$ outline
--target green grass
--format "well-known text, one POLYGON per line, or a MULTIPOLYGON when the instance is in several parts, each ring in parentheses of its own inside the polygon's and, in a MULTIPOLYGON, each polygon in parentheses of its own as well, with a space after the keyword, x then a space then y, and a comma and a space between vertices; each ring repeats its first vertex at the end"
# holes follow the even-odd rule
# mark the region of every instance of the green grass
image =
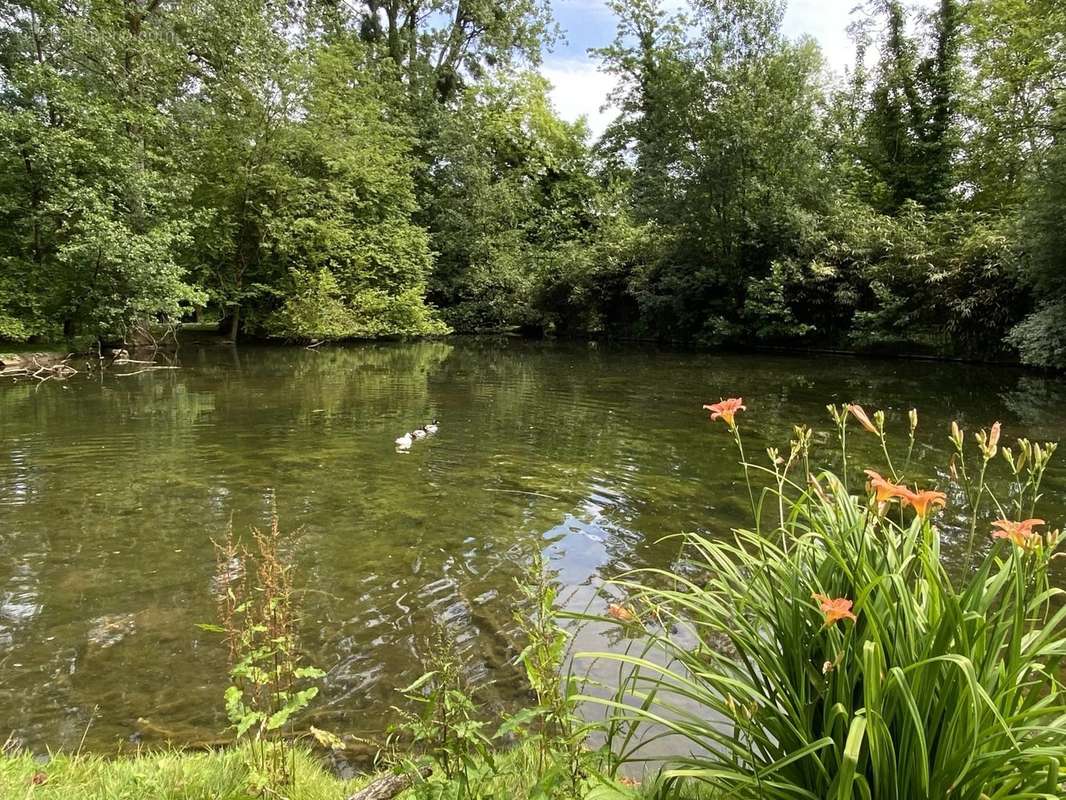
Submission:
MULTIPOLYGON (((4 800, 174 800, 254 800, 257 796, 249 791, 249 777, 244 754, 238 749, 192 753, 173 751, 108 758, 92 755, 56 755, 44 762, 29 754, 21 753, 0 758, 0 797, 4 800), (34 775, 45 778, 42 783, 34 784, 34 775)), ((296 758, 296 786, 288 795, 290 800, 341 800, 369 781, 371 776, 349 781, 339 780, 322 767, 316 759, 304 751, 298 751, 296 758)))
MULTIPOLYGON (((0 799, 5 800, 260 800, 264 796, 251 791, 245 752, 238 748, 206 752, 147 752, 114 757, 57 754, 45 760, 23 752, 0 757, 0 799)), ((528 800, 544 795, 537 792, 538 758, 533 748, 519 747, 496 754, 495 770, 485 779, 471 779, 469 798, 528 800)), ((347 781, 336 778, 321 761, 305 750, 296 753, 296 787, 284 795, 289 800, 342 800, 374 779, 375 775, 366 775, 347 781)), ((655 796, 655 787, 650 783, 641 789, 594 776, 589 782, 585 800, 623 800, 655 796)), ((459 796, 437 773, 418 792, 410 790, 400 795, 399 800, 459 796)))

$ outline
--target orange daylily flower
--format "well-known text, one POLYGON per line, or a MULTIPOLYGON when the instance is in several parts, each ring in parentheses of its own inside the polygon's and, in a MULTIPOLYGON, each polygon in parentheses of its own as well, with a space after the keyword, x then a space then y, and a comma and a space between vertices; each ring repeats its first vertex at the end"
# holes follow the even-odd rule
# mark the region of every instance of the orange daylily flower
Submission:
POLYGON ((816 593, 811 596, 819 602, 820 609, 825 616, 825 626, 830 626, 843 619, 849 619, 856 622, 857 617, 851 610, 853 602, 846 598, 830 598, 825 595, 816 593))
POLYGON ((608 615, 619 621, 626 623, 633 623, 637 621, 637 617, 630 609, 623 605, 612 603, 607 606, 607 611, 608 615))
POLYGON ((857 404, 850 404, 848 407, 849 412, 855 417, 866 430, 876 435, 880 433, 871 421, 862 407, 857 404))
POLYGON ((903 490, 907 493, 903 497, 904 502, 912 506, 920 518, 926 518, 931 510, 938 506, 942 508, 946 506, 946 496, 943 492, 928 490, 918 492, 914 492, 907 490, 903 490))
POLYGON ((706 404, 702 407, 711 412, 710 418, 712 421, 722 418, 730 428, 735 427, 735 414, 742 410, 746 410, 742 398, 728 398, 714 404, 706 404))
POLYGON ((998 520, 992 523, 993 527, 998 529, 992 533, 993 538, 1008 539, 1016 545, 1024 549, 1029 549, 1034 546, 1039 539, 1039 534, 1032 529, 1036 526, 1046 524, 1044 520, 1033 518, 1018 522, 1006 520, 998 520))
POLYGON ((910 492, 904 486, 895 484, 889 481, 873 470, 868 469, 864 472, 869 478, 869 488, 875 492, 877 502, 880 503, 886 502, 894 498, 906 498, 910 492))

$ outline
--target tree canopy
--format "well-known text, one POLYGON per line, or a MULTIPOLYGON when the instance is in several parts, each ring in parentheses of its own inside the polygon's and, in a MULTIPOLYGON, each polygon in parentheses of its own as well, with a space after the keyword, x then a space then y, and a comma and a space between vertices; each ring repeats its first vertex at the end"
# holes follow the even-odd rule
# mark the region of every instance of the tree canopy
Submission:
POLYGON ((610 0, 618 22, 614 42, 593 55, 616 80, 614 123, 595 141, 584 123, 561 120, 536 68, 558 35, 547 0, 11 0, 0 14, 0 339, 19 341, 120 337, 132 326, 209 315, 228 335, 320 340, 511 329, 542 333, 643 337, 701 344, 758 343, 924 352, 980 358, 1016 357, 1039 366, 1066 367, 1066 244, 1061 223, 1066 199, 1066 9, 1056 0, 945 0, 915 8, 900 0, 870 0, 852 14, 857 65, 842 76, 828 70, 814 41, 785 36, 783 0, 690 0, 681 8, 654 0, 610 0))

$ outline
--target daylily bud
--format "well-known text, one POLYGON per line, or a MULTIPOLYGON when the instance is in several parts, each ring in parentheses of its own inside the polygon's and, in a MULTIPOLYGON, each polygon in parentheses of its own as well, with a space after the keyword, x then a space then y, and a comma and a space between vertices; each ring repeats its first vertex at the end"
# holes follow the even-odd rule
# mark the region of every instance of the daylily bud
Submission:
POLYGON ((997 446, 1000 439, 1001 429, 1001 424, 997 421, 992 426, 988 444, 990 448, 994 448, 997 446))
POLYGON ((876 435, 880 432, 871 421, 862 407, 856 404, 852 404, 846 408, 860 423, 865 430, 876 435))
POLYGON ((877 428, 880 433, 884 430, 885 418, 885 413, 881 410, 877 410, 874 415, 874 420, 877 428))
MULTIPOLYGON (((996 450, 995 446, 991 442, 991 437, 988 431, 982 428, 979 432, 975 433, 974 437, 986 461, 994 457, 996 450)), ((993 429, 994 436, 998 441, 999 432, 993 429)))
POLYGON ((1019 450, 1019 454, 1017 460, 1017 470, 1019 474, 1031 457, 1031 445, 1027 439, 1019 439, 1017 442, 1019 450))
POLYGON ((984 429, 974 435, 985 460, 988 461, 995 457, 997 450, 997 446, 1000 436, 1000 425, 997 421, 992 427, 990 433, 984 429))
POLYGON ((917 410, 912 408, 909 412, 910 431, 912 435, 915 431, 918 425, 918 414, 917 410))
POLYGON ((1001 449, 1003 457, 1011 468, 1012 472, 1017 473, 1017 469, 1014 460, 1013 453, 1010 447, 1006 446, 1001 449))
POLYGON ((1057 444, 1052 442, 1045 442, 1042 446, 1034 445, 1035 452, 1039 446, 1039 451, 1038 455, 1034 452, 1034 467, 1042 470, 1047 466, 1057 448, 1057 444))
POLYGON ((963 446, 963 434, 956 421, 952 421, 950 439, 958 451, 961 451, 963 446))

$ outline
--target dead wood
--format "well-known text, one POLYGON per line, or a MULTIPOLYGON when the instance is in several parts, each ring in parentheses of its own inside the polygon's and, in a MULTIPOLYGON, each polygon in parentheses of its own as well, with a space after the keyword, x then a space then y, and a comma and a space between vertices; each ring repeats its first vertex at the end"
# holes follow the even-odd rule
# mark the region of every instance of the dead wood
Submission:
POLYGON ((407 773, 385 776, 376 780, 364 788, 349 796, 346 800, 389 800, 408 788, 417 780, 426 780, 433 770, 428 766, 421 768, 417 774, 407 773))

